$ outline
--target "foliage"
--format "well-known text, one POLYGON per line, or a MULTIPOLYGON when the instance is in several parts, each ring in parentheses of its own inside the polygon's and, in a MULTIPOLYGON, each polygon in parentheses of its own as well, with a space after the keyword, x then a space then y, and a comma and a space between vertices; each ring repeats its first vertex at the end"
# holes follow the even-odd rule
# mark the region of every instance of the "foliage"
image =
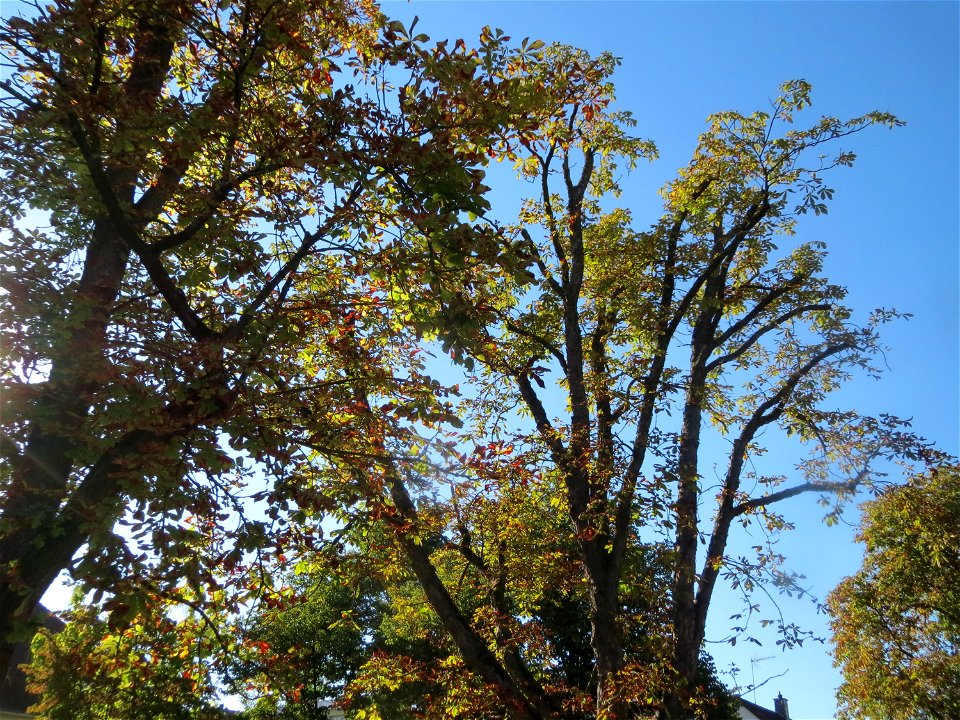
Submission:
MULTIPOLYGON (((409 431, 376 423, 377 440, 393 457, 370 460, 367 475, 382 478, 393 504, 379 511, 465 664, 478 674, 516 718, 549 718, 568 712, 570 704, 593 717, 623 718, 658 712, 675 719, 696 712, 702 689, 697 680, 708 612, 719 580, 749 592, 763 582, 782 592, 803 593, 772 543, 757 545, 755 556, 731 557, 726 549, 733 527, 759 522, 772 536, 790 525, 776 505, 800 494, 816 494, 827 508, 826 522, 835 522, 844 502, 883 479, 885 462, 933 461, 939 456, 903 420, 830 408, 828 397, 856 372, 875 375, 880 326, 899 315, 881 308, 858 323, 843 302, 847 291, 822 277, 824 246, 794 240, 803 214, 824 215, 833 193, 824 179, 831 170, 853 164, 854 154, 830 146, 872 126, 897 127, 899 120, 879 111, 845 121, 825 116, 805 127, 796 120, 810 104, 810 86, 802 80, 786 83, 768 111, 712 115, 690 164, 663 190, 664 214, 648 231, 635 230, 629 210, 612 208, 618 170, 655 155, 654 145, 629 134, 635 120, 616 107, 611 82, 616 60, 553 45, 526 61, 526 72, 543 86, 544 107, 536 133, 521 140, 522 149, 509 156, 536 190, 512 230, 530 257, 529 282, 519 287, 481 265, 451 269, 420 292, 420 313, 458 318, 459 335, 444 344, 466 367, 470 396, 461 404, 470 428, 442 445, 410 440, 409 431), (575 687, 553 684, 535 618, 535 603, 552 584, 581 593, 589 614, 592 684, 575 687), (630 556, 653 538, 669 543, 669 586, 657 597, 670 619, 646 631, 665 648, 653 660, 628 657, 630 556), (778 432, 806 448, 795 476, 762 472, 759 459, 778 432), (705 483, 703 448, 711 437, 729 452, 711 462, 725 469, 716 488, 705 483), (475 591, 465 603, 460 589, 469 582, 475 591), (435 487, 451 488, 438 503, 435 487), (485 608, 472 604, 484 592, 485 608)), ((779 621, 784 646, 803 642, 803 633, 787 621, 779 621)))
POLYGON ((219 706, 216 682, 210 660, 218 646, 203 620, 195 615, 176 621, 167 615, 168 604, 158 603, 142 611, 133 623, 115 627, 94 610, 77 603, 67 617, 69 621, 61 632, 53 634, 41 630, 32 643, 32 663, 27 666, 29 690, 40 699, 30 710, 35 716, 51 720, 119 718, 134 720, 216 720, 226 716, 219 706))
POLYGON ((384 603, 381 591, 370 578, 357 578, 356 585, 334 576, 313 576, 309 578, 295 578, 284 595, 260 608, 242 631, 244 642, 252 652, 248 652, 245 661, 233 661, 231 671, 239 683, 247 683, 246 693, 255 699, 244 713, 245 718, 286 718, 302 720, 325 718, 331 701, 341 697, 345 686, 352 682, 379 642, 379 627, 384 603))
MULTIPOLYGON (((365 267, 473 261, 513 267, 517 263, 489 228, 464 217, 486 210, 482 165, 495 148, 510 146, 533 96, 507 74, 513 55, 504 36, 486 32, 478 49, 435 43, 385 19, 368 0, 221 3, 160 0, 91 3, 62 0, 3 21, 0 38, 8 64, 0 111, 0 216, 3 228, 3 361, 2 521, 0 525, 0 667, 42 593, 63 569, 136 607, 140 587, 173 587, 182 579, 214 586, 271 545, 279 553, 293 530, 273 524, 316 511, 326 501, 290 480, 292 459, 307 446, 349 452, 356 398, 343 348, 358 342, 389 356, 394 325, 381 309, 385 298, 364 281, 365 267), (429 254, 410 254, 408 238, 386 232, 405 218, 436 242, 429 254), (276 488, 247 485, 264 474, 281 476, 276 488), (206 557, 196 550, 202 542, 214 543, 206 557)), ((408 376, 395 382, 396 400, 410 412, 422 412, 433 391, 408 376)))
POLYGON ((838 693, 843 718, 888 718, 898 720, 957 717, 960 712, 960 591, 956 583, 960 567, 960 468, 951 465, 912 478, 908 485, 892 487, 865 506, 858 539, 867 546, 862 570, 842 582, 829 596, 836 663, 845 678, 838 693))
MULTIPOLYGON (((93 717, 213 717, 216 690, 245 700, 239 717, 252 719, 325 718, 330 707, 341 707, 352 718, 401 718, 496 717, 502 708, 494 695, 470 673, 424 598, 418 583, 411 577, 378 578, 374 553, 351 553, 325 559, 318 557, 247 610, 244 616, 200 615, 172 601, 151 603, 129 622, 112 622, 95 604, 75 605, 64 633, 38 636, 30 672, 33 687, 42 697, 36 708, 41 717, 66 717, 80 705, 93 717)), ((585 593, 546 586, 524 633, 531 654, 536 652, 546 680, 555 688, 591 688, 594 684, 585 593)), ((639 580, 625 601, 632 629, 626 642, 627 655, 638 664, 651 662, 662 643, 663 610, 649 605, 667 580, 652 548, 645 559, 630 565, 639 580)), ((699 681, 706 687, 703 716, 711 720, 728 720, 732 700, 716 677, 711 660, 705 656, 699 681)), ((464 583, 458 604, 483 612, 483 587, 464 583)), ((567 717, 590 717, 577 709, 583 699, 567 695, 567 717)), ((463 570, 447 563, 448 573, 463 570)))
MULTIPOLYGON (((459 482, 456 487, 457 500, 451 505, 433 502, 433 512, 449 512, 451 537, 443 544, 435 534, 423 538, 439 581, 449 590, 457 606, 505 664, 527 671, 566 718, 592 718, 598 681, 591 638, 589 591, 576 559, 575 540, 568 520, 557 502, 558 487, 526 466, 502 446, 492 448, 479 448, 470 462, 486 482, 459 482)), ((483 717, 506 704, 502 695, 481 692, 470 675, 464 676, 463 662, 423 588, 409 577, 392 575, 394 582, 386 585, 391 601, 381 629, 388 641, 366 667, 351 692, 408 686, 422 688, 422 701, 415 706, 427 717, 483 717), (408 650, 402 641, 419 640, 408 650)), ((670 549, 660 544, 638 544, 630 549, 620 594, 625 669, 622 686, 636 685, 647 712, 661 707, 665 692, 675 686, 669 668, 670 630, 670 549)), ((696 679, 697 717, 729 718, 731 700, 707 657, 696 679)), ((379 563, 366 553, 366 568, 379 567, 392 574, 401 559, 387 557, 379 563)), ((403 545, 378 534, 379 552, 396 553, 403 545)))

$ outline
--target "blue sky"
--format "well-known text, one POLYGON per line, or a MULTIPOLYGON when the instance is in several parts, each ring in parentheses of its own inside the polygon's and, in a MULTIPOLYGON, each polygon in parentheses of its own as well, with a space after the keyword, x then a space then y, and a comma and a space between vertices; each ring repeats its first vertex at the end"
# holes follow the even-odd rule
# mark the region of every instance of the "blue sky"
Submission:
MULTIPOLYGON (((915 430, 957 455, 960 411, 958 334, 960 303, 958 203, 958 3, 833 2, 481 2, 416 0, 384 2, 385 13, 400 20, 420 19, 417 30, 437 39, 462 37, 470 43, 485 24, 502 28, 518 42, 524 37, 568 43, 595 52, 609 50, 624 60, 615 78, 620 106, 635 112, 638 135, 656 141, 662 158, 635 171, 620 202, 633 210, 638 227, 654 222, 661 206, 655 191, 688 161, 708 113, 725 109, 762 110, 784 80, 803 77, 814 85, 812 120, 822 114, 849 117, 875 109, 893 112, 909 124, 895 131, 871 130, 843 145, 859 154, 855 168, 834 173, 829 182, 838 191, 827 217, 805 219, 799 228, 799 239, 827 241, 831 253, 826 270, 828 277, 850 289, 849 303, 862 314, 882 305, 914 314, 913 320, 890 326, 885 333, 889 371, 879 382, 862 377, 843 390, 836 404, 913 418, 915 430)), ((825 645, 807 642, 801 649, 781 653, 772 634, 760 636, 764 646, 713 644, 709 648, 721 670, 737 662, 742 684, 787 672, 756 691, 755 700, 768 708, 779 691, 790 700, 791 715, 798 720, 829 718, 835 714, 834 690, 840 680, 825 645)), ((807 576, 806 585, 822 598, 842 577, 857 570, 861 554, 849 525, 827 528, 812 497, 793 498, 785 510, 798 527, 781 542, 793 570, 807 576)), ((808 601, 785 601, 780 604, 786 618, 827 636, 826 621, 808 601)), ((710 636, 722 638, 738 602, 730 595, 719 597, 711 611, 710 636)), ((522 186, 495 187, 494 208, 513 208, 522 186)), ((768 603, 764 617, 775 612, 768 603)))

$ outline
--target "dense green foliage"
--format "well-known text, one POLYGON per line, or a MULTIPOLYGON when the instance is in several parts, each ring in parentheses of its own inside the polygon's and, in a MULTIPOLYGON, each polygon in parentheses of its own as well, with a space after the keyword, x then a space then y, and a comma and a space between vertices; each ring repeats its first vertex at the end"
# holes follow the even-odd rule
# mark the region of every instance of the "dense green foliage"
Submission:
POLYGON ((960 717, 960 575, 960 468, 953 466, 913 477, 907 485, 888 489, 879 498, 866 504, 858 539, 867 546, 862 570, 842 582, 830 595, 836 662, 845 677, 838 694, 844 719, 928 720, 960 717))
MULTIPOLYGON (((161 720, 205 720, 219 717, 217 689, 245 699, 246 708, 238 716, 247 720, 323 720, 333 706, 343 707, 350 718, 446 718, 452 713, 476 717, 484 705, 495 715, 496 701, 465 673, 455 647, 446 639, 436 616, 423 608, 416 583, 409 580, 385 586, 365 572, 362 555, 340 557, 336 573, 293 576, 283 590, 235 625, 222 616, 187 614, 170 602, 153 602, 131 623, 111 624, 79 599, 65 630, 53 636, 42 632, 34 641, 34 660, 28 667, 31 688, 40 696, 33 710, 42 718, 157 718, 161 720)), ((595 685, 587 602, 582 593, 557 590, 544 593, 533 619, 541 631, 539 652, 555 687, 588 688, 595 685)), ((662 610, 648 605, 657 594, 650 581, 662 585, 664 564, 652 553, 632 570, 646 580, 633 586, 633 596, 625 599, 633 630, 626 642, 628 656, 640 662, 654 662, 661 641, 662 610)), ((703 656, 699 680, 706 690, 702 698, 707 720, 735 720, 733 700, 718 679, 710 657, 703 656)), ((567 718, 590 718, 570 705, 567 718)))

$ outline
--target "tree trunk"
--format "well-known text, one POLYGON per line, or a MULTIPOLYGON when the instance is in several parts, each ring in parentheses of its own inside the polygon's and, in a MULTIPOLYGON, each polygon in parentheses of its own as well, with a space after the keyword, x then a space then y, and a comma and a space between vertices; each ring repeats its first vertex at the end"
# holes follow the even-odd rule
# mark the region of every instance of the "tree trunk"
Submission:
POLYGON ((0 667, 6 668, 14 642, 8 639, 17 624, 24 623, 32 616, 39 600, 62 569, 66 568, 83 541, 73 542, 68 529, 62 527, 61 513, 80 440, 87 419, 98 372, 103 367, 107 327, 128 262, 129 250, 106 219, 96 223, 77 292, 71 303, 67 326, 74 330, 63 337, 52 352, 50 376, 31 414, 31 427, 26 446, 13 465, 12 481, 2 505, 2 516, 5 526, 0 543, 0 667))
MULTIPOLYGON (((610 689, 617 673, 623 669, 624 661, 619 613, 619 603, 618 582, 612 580, 609 573, 595 569, 586 572, 591 610, 591 646, 595 658, 598 683, 596 702, 599 713, 602 709, 610 720, 627 720, 627 705, 610 689)), ((600 548, 594 548, 593 553, 603 550, 600 548)))
MULTIPOLYGON (((0 541, 0 668, 6 669, 18 627, 29 620, 41 596, 86 540, 90 521, 102 522, 121 502, 113 475, 116 447, 100 458, 74 492, 69 489, 78 451, 95 438, 84 437, 92 400, 102 379, 106 362, 107 333, 128 265, 131 250, 114 223, 105 215, 95 219, 82 273, 65 322, 66 332, 55 340, 50 356, 50 374, 29 414, 29 433, 22 453, 11 462, 12 478, 1 508, 4 527, 0 541), (82 493, 84 487, 98 492, 82 493)), ((123 102, 134 108, 150 108, 160 96, 169 72, 175 37, 182 19, 149 9, 138 18, 132 64, 123 92, 123 102)), ((70 101, 63 99, 59 108, 64 131, 84 157, 92 176, 98 172, 111 193, 110 201, 125 206, 132 203, 146 149, 142 146, 122 159, 101 157, 95 153, 97 130, 88 135, 70 101)), ((125 107, 117 108, 117 139, 143 129, 130 127, 125 107)), ((109 198, 100 198, 107 207, 109 198)))
MULTIPOLYGON (((532 686, 530 681, 525 678, 512 677, 463 615, 430 561, 427 551, 411 537, 401 534, 399 538, 413 570, 429 602, 462 655, 466 665, 482 679, 494 688, 514 720, 548 720, 555 717, 540 689, 532 686)), ((412 500, 396 470, 391 468, 387 479, 391 497, 401 516, 410 521, 416 521, 417 512, 412 500)))

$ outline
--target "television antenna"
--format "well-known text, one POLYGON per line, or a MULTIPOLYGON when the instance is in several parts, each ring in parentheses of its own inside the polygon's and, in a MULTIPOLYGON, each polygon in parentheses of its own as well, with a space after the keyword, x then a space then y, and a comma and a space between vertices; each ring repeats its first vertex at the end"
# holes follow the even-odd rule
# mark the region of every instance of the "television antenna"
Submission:
POLYGON ((760 657, 755 656, 750 659, 751 669, 751 686, 753 697, 753 701, 756 705, 757 700, 756 697, 756 691, 757 687, 755 679, 755 671, 757 666, 761 663, 768 660, 773 659, 774 656, 760 657))

